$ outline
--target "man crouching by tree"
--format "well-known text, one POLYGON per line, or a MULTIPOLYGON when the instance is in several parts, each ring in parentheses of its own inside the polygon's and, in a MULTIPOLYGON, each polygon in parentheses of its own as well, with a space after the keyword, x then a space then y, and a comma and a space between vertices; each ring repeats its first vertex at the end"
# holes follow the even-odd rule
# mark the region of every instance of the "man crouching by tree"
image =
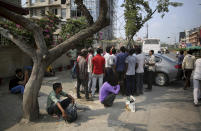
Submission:
POLYGON ((47 108, 46 108, 49 115, 55 116, 56 114, 59 118, 62 114, 62 116, 65 120, 68 117, 65 111, 68 106, 70 103, 74 103, 74 98, 70 95, 69 95, 66 93, 62 91, 62 87, 61 83, 54 83, 53 86, 53 91, 51 91, 48 97, 47 102, 47 108), (60 97, 62 96, 67 97, 69 97, 65 99, 61 101, 60 102, 60 97))
POLYGON ((26 69, 24 73, 23 73, 22 69, 16 69, 15 74, 16 72, 15 77, 15 78, 11 80, 10 81, 9 85, 9 89, 11 92, 11 93, 15 94, 19 93, 23 94, 24 93, 24 89, 27 82, 29 78, 28 72, 26 69))

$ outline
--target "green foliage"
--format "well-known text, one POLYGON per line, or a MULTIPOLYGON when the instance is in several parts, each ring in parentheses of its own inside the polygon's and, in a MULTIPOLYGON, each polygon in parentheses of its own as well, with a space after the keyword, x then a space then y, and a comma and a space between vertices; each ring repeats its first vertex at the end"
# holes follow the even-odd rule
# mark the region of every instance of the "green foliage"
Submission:
POLYGON ((168 0, 157 0, 157 5, 154 10, 150 7, 150 1, 152 0, 124 0, 124 4, 121 6, 125 8, 124 17, 125 15, 125 20, 126 24, 125 29, 126 36, 128 39, 132 39, 134 35, 138 32, 149 19, 151 19, 153 14, 157 11, 157 12, 163 14, 161 15, 162 17, 166 14, 165 13, 169 11, 169 6, 178 7, 176 6, 180 6, 183 4, 176 2, 171 2, 168 0))
MULTIPOLYGON (((48 47, 52 45, 54 40, 53 39, 53 33, 58 29, 58 25, 61 19, 56 16, 51 14, 49 14, 47 15, 41 19, 30 19, 39 25, 42 28, 43 32, 44 38, 48 47)), ((11 31, 12 34, 20 36, 29 43, 29 44, 34 45, 35 41, 32 33, 24 28, 20 25, 19 25, 7 20, 1 20, 0 22, 0 26, 11 31)))
MULTIPOLYGON (((68 19, 65 25, 63 25, 61 31, 59 35, 61 37, 59 38, 60 42, 64 41, 68 39, 75 34, 79 32, 79 31, 88 27, 88 25, 85 17, 80 17, 76 19, 68 19)), ((93 42, 93 38, 90 38, 86 39, 77 44, 77 46, 84 47, 84 46, 87 47, 91 46, 93 42)))

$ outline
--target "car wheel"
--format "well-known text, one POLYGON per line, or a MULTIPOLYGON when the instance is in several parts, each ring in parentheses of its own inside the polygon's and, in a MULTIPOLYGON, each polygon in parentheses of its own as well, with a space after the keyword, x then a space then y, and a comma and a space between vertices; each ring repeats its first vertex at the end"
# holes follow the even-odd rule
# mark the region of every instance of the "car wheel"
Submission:
POLYGON ((161 73, 157 73, 155 79, 155 83, 160 86, 163 86, 167 84, 168 80, 168 79, 166 75, 167 74, 161 73))

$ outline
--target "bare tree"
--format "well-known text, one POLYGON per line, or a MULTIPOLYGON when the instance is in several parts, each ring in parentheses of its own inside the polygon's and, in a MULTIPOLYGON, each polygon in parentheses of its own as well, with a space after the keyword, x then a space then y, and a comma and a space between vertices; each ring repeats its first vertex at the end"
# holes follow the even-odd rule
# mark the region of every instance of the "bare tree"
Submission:
POLYGON ((83 3, 83 0, 75 0, 76 3, 84 15, 87 19, 90 26, 90 27, 87 28, 82 30, 62 43, 53 48, 49 49, 47 48, 42 31, 42 29, 35 23, 29 19, 22 16, 11 11, 6 8, 1 7, 0 10, 0 16, 1 16, 13 22, 22 26, 26 29, 33 33, 35 41, 35 47, 30 46, 25 40, 22 36, 18 36, 12 33, 8 30, 2 27, 0 27, 0 33, 5 37, 9 39, 14 43, 23 51, 31 57, 33 61, 33 67, 32 72, 30 78, 25 87, 25 89, 23 97, 23 117, 29 121, 35 120, 39 118, 39 113, 38 94, 41 87, 42 82, 44 74, 46 67, 71 48, 76 46, 76 43, 78 43, 83 40, 91 36, 96 33, 103 28, 109 25, 109 19, 107 19, 107 11, 108 9, 107 0, 100 0, 100 12, 98 20, 95 22, 93 22, 93 18, 90 14, 86 7, 83 3))

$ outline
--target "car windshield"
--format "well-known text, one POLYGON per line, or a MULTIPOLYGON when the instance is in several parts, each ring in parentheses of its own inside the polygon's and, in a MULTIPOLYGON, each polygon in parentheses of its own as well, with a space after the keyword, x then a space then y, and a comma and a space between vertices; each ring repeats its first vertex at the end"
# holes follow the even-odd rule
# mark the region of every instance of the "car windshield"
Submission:
POLYGON ((152 39, 148 40, 145 40, 145 44, 159 44, 159 40, 155 39, 150 40, 152 39))
POLYGON ((167 56, 168 55, 162 55, 162 57, 172 62, 176 62, 176 60, 167 56))

